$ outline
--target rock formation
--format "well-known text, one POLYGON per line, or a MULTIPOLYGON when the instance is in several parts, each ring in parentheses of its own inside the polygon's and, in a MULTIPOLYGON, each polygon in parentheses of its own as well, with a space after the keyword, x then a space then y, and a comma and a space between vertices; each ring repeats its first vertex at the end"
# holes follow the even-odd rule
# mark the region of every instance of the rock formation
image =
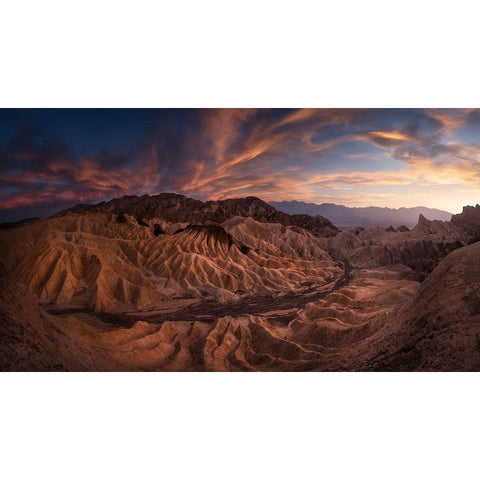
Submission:
POLYGON ((154 196, 145 195, 141 197, 133 196, 127 196, 94 205, 80 205, 61 212, 56 216, 63 216, 75 213, 114 213, 118 215, 127 213, 140 221, 147 219, 158 218, 170 223, 204 224, 210 222, 219 224, 235 216, 250 217, 262 223, 279 223, 283 225, 294 225, 311 231, 320 236, 333 236, 339 231, 330 221, 323 217, 301 214, 289 215, 279 211, 265 202, 255 197, 249 197, 238 199, 229 199, 221 201, 210 201, 204 202, 173 193, 164 193, 154 196))
POLYGON ((478 370, 480 366, 480 253, 480 206, 466 208, 449 222, 419 218, 416 228, 371 228, 340 232, 326 219, 282 214, 255 197, 206 203, 169 193, 153 197, 127 197, 93 206, 79 206, 47 219, 41 219, 0 229, 0 369, 5 370, 152 370, 175 371, 192 370, 227 371, 384 370, 478 370))

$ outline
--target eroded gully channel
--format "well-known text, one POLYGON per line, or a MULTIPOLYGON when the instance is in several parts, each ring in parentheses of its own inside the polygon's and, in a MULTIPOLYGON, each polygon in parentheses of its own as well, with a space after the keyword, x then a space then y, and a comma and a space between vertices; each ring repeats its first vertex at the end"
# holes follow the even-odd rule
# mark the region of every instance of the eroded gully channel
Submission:
POLYGON ((331 293, 347 285, 350 280, 351 265, 347 262, 343 263, 344 272, 337 280, 319 290, 318 285, 311 281, 300 285, 302 291, 289 293, 278 297, 266 296, 260 296, 254 297, 246 296, 233 303, 222 303, 212 299, 203 299, 195 303, 182 307, 170 312, 145 312, 141 314, 94 312, 85 308, 61 308, 57 305, 44 306, 48 312, 55 315, 63 315, 79 313, 88 313, 104 322, 118 327, 129 328, 139 320, 150 323, 158 324, 168 321, 197 321, 211 323, 217 319, 226 316, 237 317, 243 315, 263 316, 268 320, 286 324, 295 318, 298 310, 304 308, 307 303, 319 301, 331 293))

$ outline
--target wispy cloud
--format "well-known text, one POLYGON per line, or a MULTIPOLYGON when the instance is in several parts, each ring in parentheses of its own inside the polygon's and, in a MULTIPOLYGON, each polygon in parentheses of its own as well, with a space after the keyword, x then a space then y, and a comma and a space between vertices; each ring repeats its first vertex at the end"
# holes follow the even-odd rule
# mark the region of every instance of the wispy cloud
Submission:
MULTIPOLYGON (((93 202, 123 195, 175 191, 203 199, 255 195, 271 200, 291 199, 321 201, 328 198, 353 204, 412 201, 412 194, 424 199, 427 190, 436 186, 456 185, 459 200, 463 187, 466 199, 480 191, 480 142, 480 113, 474 110, 433 110, 305 109, 289 110, 213 109, 180 112, 173 123, 171 111, 159 111, 161 121, 157 127, 145 129, 145 133, 130 149, 100 147, 97 153, 86 155, 58 136, 46 133, 41 125, 15 126, 16 131, 7 139, 0 140, 0 210, 51 204, 59 207, 78 202, 93 202), (387 186, 393 193, 384 191, 387 186)), ((431 197, 432 206, 441 199, 431 197)))

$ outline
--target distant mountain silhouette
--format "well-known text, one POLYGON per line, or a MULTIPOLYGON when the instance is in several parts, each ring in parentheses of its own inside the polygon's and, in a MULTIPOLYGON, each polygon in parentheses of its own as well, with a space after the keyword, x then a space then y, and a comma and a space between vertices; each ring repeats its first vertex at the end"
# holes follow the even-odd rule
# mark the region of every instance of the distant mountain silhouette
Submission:
POLYGON ((326 218, 339 227, 366 227, 381 226, 386 227, 390 226, 397 227, 404 225, 410 228, 416 225, 420 214, 431 220, 451 221, 452 214, 446 211, 419 206, 419 207, 392 209, 394 208, 368 207, 349 207, 328 203, 319 204, 294 201, 282 201, 280 202, 268 202, 278 210, 290 214, 307 214, 313 216, 319 215, 326 218))

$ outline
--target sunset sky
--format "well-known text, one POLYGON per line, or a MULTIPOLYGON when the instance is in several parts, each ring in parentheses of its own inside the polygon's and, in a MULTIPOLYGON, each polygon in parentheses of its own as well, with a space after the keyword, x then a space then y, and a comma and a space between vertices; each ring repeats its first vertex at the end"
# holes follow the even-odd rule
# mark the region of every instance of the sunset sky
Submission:
POLYGON ((195 110, 127 109, 47 109, 43 110, 0 110, 0 221, 13 221, 28 217, 49 215, 78 203, 94 203, 120 196, 174 192, 204 200, 254 195, 266 200, 295 200, 318 203, 328 202, 352 206, 411 207, 419 205, 438 208, 457 214, 463 205, 480 203, 480 110, 458 109, 449 110, 391 109, 322 109, 274 110, 216 109, 195 110))

